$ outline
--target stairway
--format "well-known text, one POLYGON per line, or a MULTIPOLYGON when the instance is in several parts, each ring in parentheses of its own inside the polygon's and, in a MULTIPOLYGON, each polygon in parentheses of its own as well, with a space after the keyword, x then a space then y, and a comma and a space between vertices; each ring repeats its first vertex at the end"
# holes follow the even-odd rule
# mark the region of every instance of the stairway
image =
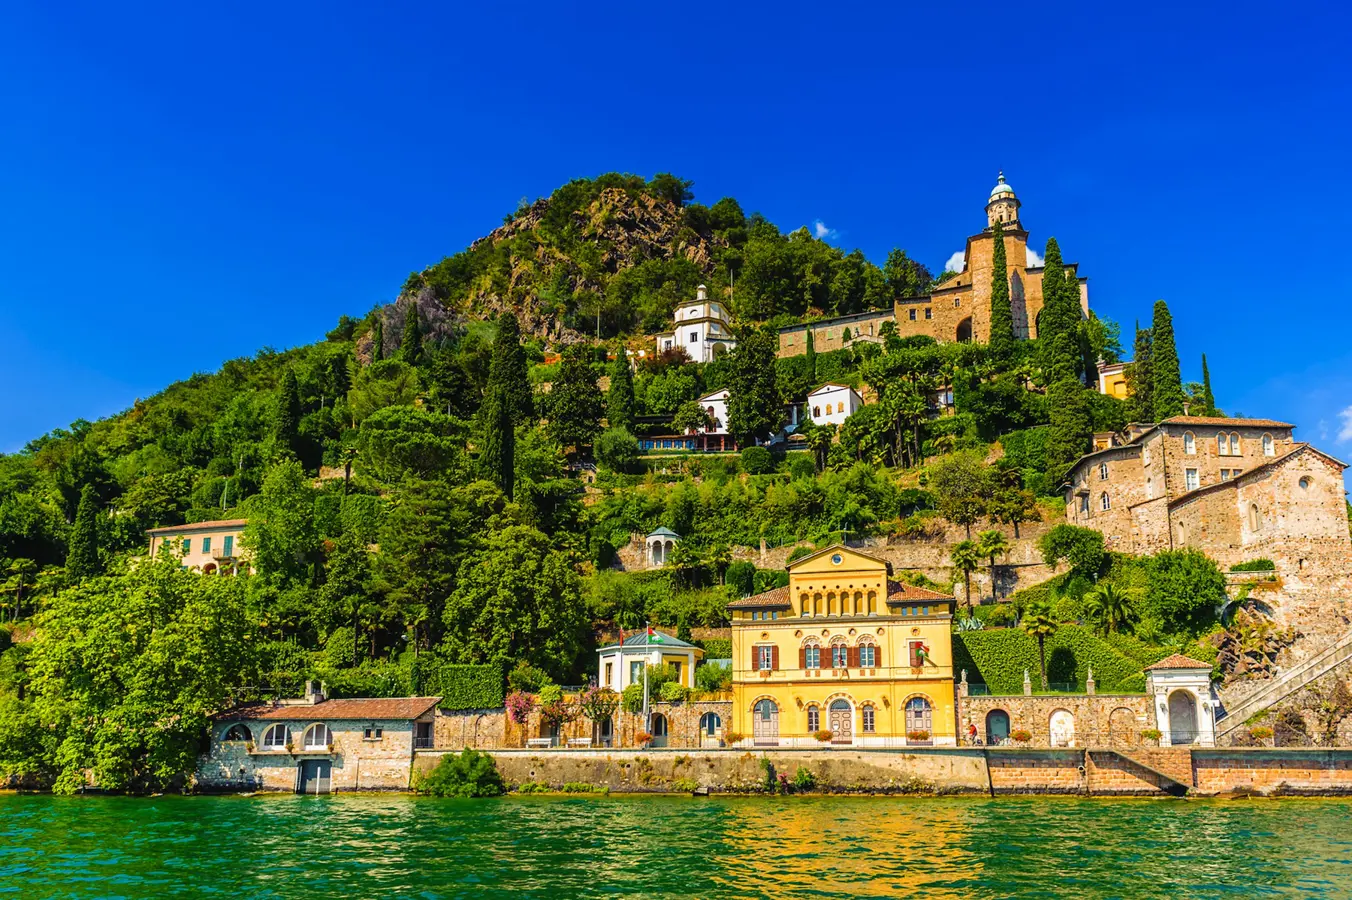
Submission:
POLYGON ((1185 796, 1194 785, 1191 748, 1159 748, 1137 747, 1129 750, 1116 748, 1092 749, 1088 751, 1098 761, 1105 755, 1115 756, 1148 773, 1159 779, 1159 789, 1173 796, 1185 796))
POLYGON ((1352 631, 1333 644, 1288 670, 1235 707, 1226 709, 1226 715, 1215 723, 1217 740, 1239 729, 1248 720, 1255 715, 1285 699, 1352 658, 1352 631))

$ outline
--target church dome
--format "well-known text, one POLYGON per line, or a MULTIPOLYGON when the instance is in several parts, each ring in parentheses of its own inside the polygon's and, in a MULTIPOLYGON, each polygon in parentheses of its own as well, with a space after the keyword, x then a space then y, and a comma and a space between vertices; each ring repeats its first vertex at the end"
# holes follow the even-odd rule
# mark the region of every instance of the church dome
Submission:
POLYGON ((1003 195, 1014 197, 1014 192, 1012 187, 1006 183, 1002 170, 998 178, 998 182, 992 190, 989 198, 993 200, 1003 195))

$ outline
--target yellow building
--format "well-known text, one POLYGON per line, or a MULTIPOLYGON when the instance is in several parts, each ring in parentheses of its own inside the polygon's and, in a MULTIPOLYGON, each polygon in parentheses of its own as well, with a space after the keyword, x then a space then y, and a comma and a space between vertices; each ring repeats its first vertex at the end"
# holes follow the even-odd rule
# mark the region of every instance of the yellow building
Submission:
POLYGON ((886 561, 837 544, 789 564, 789 585, 730 603, 733 668, 733 710, 731 729, 756 746, 818 746, 817 732, 831 731, 831 743, 859 746, 955 745, 956 726, 951 634, 953 597, 888 579, 890 567, 886 561))

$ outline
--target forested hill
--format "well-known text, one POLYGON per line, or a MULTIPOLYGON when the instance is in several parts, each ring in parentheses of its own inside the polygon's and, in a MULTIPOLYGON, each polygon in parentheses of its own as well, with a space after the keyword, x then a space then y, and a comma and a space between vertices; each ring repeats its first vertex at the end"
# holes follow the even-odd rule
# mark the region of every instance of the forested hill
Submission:
MULTIPOLYGON (((568 341, 584 335, 603 338, 668 329, 674 306, 691 297, 701 281, 726 298, 731 291, 733 313, 744 322, 841 314, 889 306, 895 297, 914 295, 930 285, 931 273, 896 249, 881 269, 857 250, 847 253, 816 238, 804 226, 788 235, 758 214, 747 215, 738 201, 728 196, 708 206, 693 201, 692 183, 664 173, 651 179, 613 173, 568 183, 546 198, 520 208, 499 228, 466 249, 407 279, 400 300, 416 297, 422 314, 432 320, 442 308, 459 321, 488 318, 507 308, 516 313, 526 334, 568 341)), ((389 310, 386 333, 401 321, 396 310, 389 310)))

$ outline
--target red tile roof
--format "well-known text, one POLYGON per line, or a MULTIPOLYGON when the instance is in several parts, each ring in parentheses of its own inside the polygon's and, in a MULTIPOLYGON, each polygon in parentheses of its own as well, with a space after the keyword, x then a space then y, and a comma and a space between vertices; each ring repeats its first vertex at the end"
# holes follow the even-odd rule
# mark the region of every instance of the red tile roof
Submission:
POLYGON ((230 519, 228 520, 216 520, 191 523, 175 526, 167 526, 149 529, 145 532, 149 534, 176 533, 191 530, 202 530, 243 527, 248 523, 248 519, 230 519))
POLYGON ((769 591, 732 601, 726 605, 728 609, 791 608, 789 588, 785 586, 773 589, 769 591))
POLYGON ((1145 667, 1145 671, 1161 669, 1212 669, 1212 664, 1198 661, 1180 654, 1174 654, 1160 661, 1145 667))
POLYGON ((951 595, 896 581, 887 581, 888 590, 887 603, 892 604, 919 601, 952 601, 953 597, 951 595))
POLYGON ((1294 425, 1274 420, 1264 419, 1213 417, 1191 416, 1176 416, 1163 420, 1160 424, 1194 425, 1201 426, 1229 426, 1283 428, 1294 428, 1294 425))
POLYGON ((217 719, 292 720, 337 720, 416 719, 431 710, 439 701, 441 697, 406 697, 402 698, 358 698, 325 700, 314 704, 279 705, 263 703, 240 706, 218 715, 217 719))

